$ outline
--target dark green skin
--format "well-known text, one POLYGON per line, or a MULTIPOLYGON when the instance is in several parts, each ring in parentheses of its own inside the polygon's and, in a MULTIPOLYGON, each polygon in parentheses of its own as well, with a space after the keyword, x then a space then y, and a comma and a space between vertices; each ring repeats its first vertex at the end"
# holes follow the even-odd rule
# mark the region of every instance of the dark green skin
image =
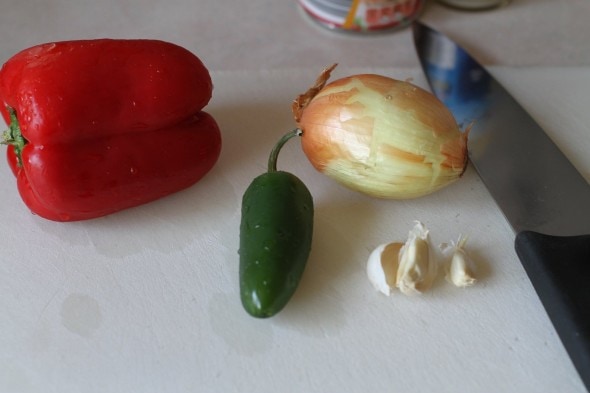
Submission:
POLYGON ((311 248, 314 210, 312 196, 304 183, 291 173, 280 171, 266 172, 254 179, 244 194, 242 202, 242 215, 240 229, 240 268, 239 272, 241 301, 245 310, 254 317, 265 318, 275 315, 287 304, 298 286, 309 256, 311 248))

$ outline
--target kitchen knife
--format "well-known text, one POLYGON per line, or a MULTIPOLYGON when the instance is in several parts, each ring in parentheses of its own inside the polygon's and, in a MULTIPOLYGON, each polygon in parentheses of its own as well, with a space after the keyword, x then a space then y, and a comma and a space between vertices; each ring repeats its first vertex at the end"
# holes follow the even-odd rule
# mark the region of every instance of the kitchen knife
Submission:
MULTIPOLYGON (((587 389, 590 390, 590 185, 527 112, 490 73, 452 40, 420 22, 413 22, 414 41, 420 62, 432 91, 451 111, 460 125, 471 126, 468 145, 469 158, 496 202, 515 232, 515 250, 563 344, 587 389)), ((546 110, 559 110, 549 106, 546 110)))

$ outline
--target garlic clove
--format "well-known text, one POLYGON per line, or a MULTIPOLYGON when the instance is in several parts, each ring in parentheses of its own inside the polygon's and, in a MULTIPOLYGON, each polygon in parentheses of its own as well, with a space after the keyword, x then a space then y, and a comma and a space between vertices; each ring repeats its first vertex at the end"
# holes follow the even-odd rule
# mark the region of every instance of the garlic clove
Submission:
POLYGON ((450 267, 448 274, 448 279, 455 285, 459 287, 465 287, 473 285, 476 281, 475 274, 472 261, 466 254, 463 250, 457 250, 453 257, 451 262, 450 267))
POLYGON ((416 221, 416 225, 409 233, 408 239, 400 251, 399 267, 397 272, 396 285, 403 294, 410 295, 418 295, 428 290, 432 285, 436 277, 438 268, 434 253, 431 249, 429 236, 429 232, 420 221, 416 221))
POLYGON ((376 290, 388 296, 391 294, 393 288, 395 288, 395 284, 399 260, 399 253, 403 243, 390 243, 378 246, 370 255, 367 264, 367 274, 370 281, 376 290))
POLYGON ((467 287, 476 283, 476 271, 475 264, 464 248, 467 239, 461 236, 457 242, 453 242, 449 245, 445 244, 441 245, 442 254, 447 256, 446 271, 445 279, 458 287, 467 287))

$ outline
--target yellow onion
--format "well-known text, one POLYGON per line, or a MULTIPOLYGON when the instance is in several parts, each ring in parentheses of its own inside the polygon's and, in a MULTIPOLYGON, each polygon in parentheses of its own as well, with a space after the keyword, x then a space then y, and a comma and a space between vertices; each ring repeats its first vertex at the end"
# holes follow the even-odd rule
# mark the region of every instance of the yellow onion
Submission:
POLYGON ((468 130, 462 133, 450 111, 434 95, 408 82, 372 74, 353 75, 325 84, 336 64, 325 70, 318 78, 315 85, 293 102, 293 112, 302 134, 301 144, 305 154, 313 166, 319 171, 350 188, 376 197, 396 199, 404 199, 422 196, 438 190, 460 178, 467 166, 467 144, 468 130))

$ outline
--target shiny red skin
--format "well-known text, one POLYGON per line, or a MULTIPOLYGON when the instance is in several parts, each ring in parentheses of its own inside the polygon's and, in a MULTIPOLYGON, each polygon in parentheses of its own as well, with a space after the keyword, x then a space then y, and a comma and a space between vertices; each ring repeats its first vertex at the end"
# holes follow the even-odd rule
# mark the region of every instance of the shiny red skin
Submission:
POLYGON ((33 213, 54 221, 71 221, 95 218, 152 201, 191 186, 203 177, 216 164, 221 148, 221 135, 216 121, 202 110, 210 100, 213 88, 209 72, 197 57, 185 49, 173 44, 155 40, 114 40, 102 39, 44 44, 24 50, 7 61, 0 71, 0 97, 4 120, 10 121, 7 106, 15 109, 22 134, 27 142, 22 152, 22 166, 18 165, 13 146, 8 147, 8 161, 17 178, 18 189, 23 200, 33 213))

